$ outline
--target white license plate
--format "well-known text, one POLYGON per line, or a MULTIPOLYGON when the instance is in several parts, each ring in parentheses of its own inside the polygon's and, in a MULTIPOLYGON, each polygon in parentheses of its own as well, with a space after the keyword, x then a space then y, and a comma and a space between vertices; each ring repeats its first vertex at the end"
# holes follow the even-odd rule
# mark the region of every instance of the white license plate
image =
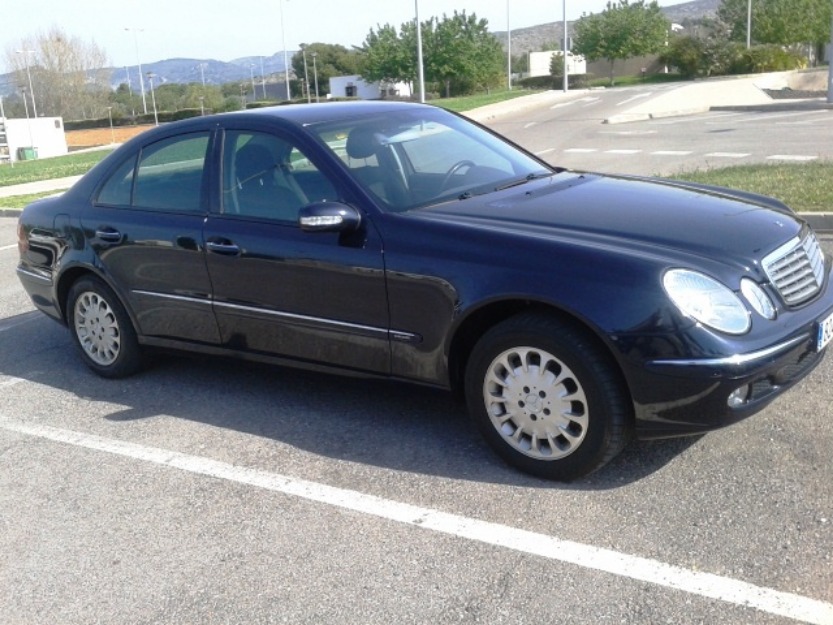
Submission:
POLYGON ((818 324, 819 326, 817 340, 817 351, 821 351, 825 346, 833 340, 833 314, 832 314, 818 324))

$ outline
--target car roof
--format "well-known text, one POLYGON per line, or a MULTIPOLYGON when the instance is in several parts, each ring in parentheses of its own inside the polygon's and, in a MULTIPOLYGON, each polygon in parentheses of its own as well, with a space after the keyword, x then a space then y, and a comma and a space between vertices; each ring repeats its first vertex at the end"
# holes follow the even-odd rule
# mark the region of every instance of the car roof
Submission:
POLYGON ((340 101, 311 104, 280 105, 221 114, 211 117, 228 119, 228 117, 241 118, 249 118, 253 120, 261 120, 265 118, 276 118, 300 125, 323 122, 336 121, 340 119, 347 119, 362 115, 410 110, 417 108, 436 108, 429 105, 398 101, 340 101))

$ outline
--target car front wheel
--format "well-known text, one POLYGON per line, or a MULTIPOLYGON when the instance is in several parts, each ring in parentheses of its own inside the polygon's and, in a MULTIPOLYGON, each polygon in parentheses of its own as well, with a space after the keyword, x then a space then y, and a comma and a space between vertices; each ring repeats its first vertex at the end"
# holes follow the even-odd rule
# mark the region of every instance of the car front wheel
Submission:
POLYGON ((626 444, 630 434, 631 410, 627 393, 609 357, 580 330, 554 317, 537 314, 522 314, 497 325, 484 334, 473 350, 466 371, 466 398, 471 416, 486 441, 504 460, 530 474, 554 480, 572 480, 594 471, 612 459, 626 444))
POLYGON ((99 375, 109 378, 115 378, 127 376, 137 371, 141 365, 141 356, 140 349, 132 323, 123 306, 113 291, 100 280, 88 275, 76 281, 71 288, 68 297, 68 322, 75 344, 79 349, 86 364, 99 375))

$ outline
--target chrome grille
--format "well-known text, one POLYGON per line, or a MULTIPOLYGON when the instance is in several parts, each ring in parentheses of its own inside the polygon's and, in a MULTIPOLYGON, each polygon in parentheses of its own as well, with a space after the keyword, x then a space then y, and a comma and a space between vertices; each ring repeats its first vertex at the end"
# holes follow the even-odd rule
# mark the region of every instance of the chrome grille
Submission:
POLYGON ((816 238, 811 231, 801 237, 797 237, 782 246, 763 259, 763 267, 771 282, 788 306, 796 306, 810 299, 821 290, 824 278, 824 256, 816 238))

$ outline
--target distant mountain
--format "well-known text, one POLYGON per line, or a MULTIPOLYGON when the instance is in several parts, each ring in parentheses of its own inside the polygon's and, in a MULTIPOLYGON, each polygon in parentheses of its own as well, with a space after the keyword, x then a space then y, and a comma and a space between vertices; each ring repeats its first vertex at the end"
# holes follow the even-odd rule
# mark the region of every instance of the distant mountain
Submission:
MULTIPOLYGON (((525 28, 511 30, 511 45, 513 55, 527 54, 531 51, 541 51, 553 47, 561 49, 563 38, 563 22, 553 22, 525 28)), ((715 16, 723 0, 694 0, 660 9, 671 22, 681 24, 686 21, 715 16)), ((493 34, 505 48, 507 36, 506 31, 498 31, 493 34)), ((572 29, 574 22, 568 22, 568 29, 572 29)))
MULTIPOLYGON (((177 58, 142 64, 142 79, 146 89, 150 87, 148 74, 152 74, 154 87, 167 83, 182 84, 203 82, 208 85, 218 85, 231 82, 239 82, 249 85, 253 77, 258 86, 261 82, 261 76, 265 76, 268 82, 273 75, 281 83, 284 78, 284 52, 280 51, 270 56, 261 56, 244 57, 227 62, 211 59, 177 58)), ((104 68, 110 73, 109 82, 113 90, 128 82, 132 90, 140 91, 139 69, 137 65, 126 66, 104 68)), ((0 96, 10 96, 16 91, 15 73, 0 74, 0 96)), ((293 52, 287 51, 286 58, 291 63, 293 52)))
MULTIPOLYGON (((284 74, 284 53, 280 51, 270 56, 261 56, 244 57, 227 62, 211 59, 169 59, 142 65, 143 79, 146 83, 148 73, 153 74, 154 86, 169 83, 202 83, 216 85, 239 81, 247 85, 253 79, 259 84, 263 75, 267 80, 272 76, 277 74, 282 81, 284 74)), ((139 88, 138 65, 118 68, 106 68, 111 71, 110 84, 114 89, 127 82, 125 73, 129 74, 131 88, 139 88)), ((288 62, 294 53, 287 51, 286 56, 288 62)))

